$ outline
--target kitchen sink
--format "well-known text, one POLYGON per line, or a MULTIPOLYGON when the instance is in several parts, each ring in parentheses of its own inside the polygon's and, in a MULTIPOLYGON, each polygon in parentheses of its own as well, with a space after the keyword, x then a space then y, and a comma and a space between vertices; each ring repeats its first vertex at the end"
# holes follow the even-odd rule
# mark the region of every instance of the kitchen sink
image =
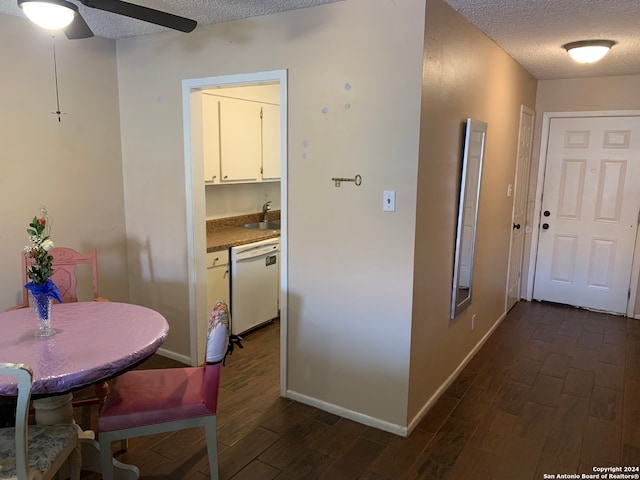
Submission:
POLYGON ((280 230, 280 226, 281 224, 279 219, 270 221, 244 224, 244 228, 252 229, 267 230, 280 230))

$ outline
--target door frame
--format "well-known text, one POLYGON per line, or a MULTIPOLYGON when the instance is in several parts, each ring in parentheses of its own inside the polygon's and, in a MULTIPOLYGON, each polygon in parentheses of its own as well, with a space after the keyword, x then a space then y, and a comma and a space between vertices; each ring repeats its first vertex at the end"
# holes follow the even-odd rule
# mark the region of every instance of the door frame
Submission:
MULTIPOLYGON (((525 113, 532 116, 532 122, 531 135, 529 149, 529 174, 530 172, 533 150, 533 139, 536 117, 536 111, 525 106, 521 105, 520 111, 518 137, 518 147, 516 153, 516 165, 513 195, 513 204, 511 222, 512 226, 516 210, 516 198, 519 189, 525 188, 527 198, 530 184, 530 178, 527 179, 526 185, 523 185, 522 179, 518 177, 520 158, 520 153, 522 121, 525 113)), ((513 231, 511 228, 507 275, 507 283, 505 291, 505 312, 508 312, 509 288, 509 281, 512 269, 515 266, 511 264, 511 256, 513 245, 512 239, 513 231)), ((518 302, 522 297, 522 275, 523 261, 525 254, 526 224, 522 233, 523 241, 521 256, 519 260, 520 276, 518 291, 518 302)), ((528 214, 527 209, 529 201, 525 197, 525 223, 528 214)))
MULTIPOLYGON (((543 112, 538 170, 533 218, 531 245, 527 283, 526 299, 530 302, 533 298, 533 292, 538 249, 540 220, 542 205, 542 200, 547 158, 548 141, 549 137, 551 120, 555 118, 572 118, 613 117, 640 116, 640 110, 622 110, 618 111, 584 111, 562 112, 543 112)), ((626 317, 634 317, 638 284, 640 273, 640 255, 635 254, 640 251, 639 235, 636 233, 631 275, 629 286, 629 299, 627 303, 626 317)))
POLYGON ((280 395, 286 398, 287 386, 287 334, 288 304, 287 298, 288 284, 288 226, 287 131, 287 69, 189 79, 183 79, 182 87, 186 205, 187 209, 186 221, 188 250, 187 257, 189 292, 190 359, 193 366, 202 363, 197 354, 197 335, 198 319, 205 321, 208 317, 206 287, 207 280, 206 269, 206 223, 196 219, 206 219, 206 211, 204 177, 204 164, 192 161, 191 128, 191 93, 202 89, 216 87, 226 87, 273 82, 279 82, 280 88, 281 163, 281 181, 280 185, 281 203, 280 300, 280 395))

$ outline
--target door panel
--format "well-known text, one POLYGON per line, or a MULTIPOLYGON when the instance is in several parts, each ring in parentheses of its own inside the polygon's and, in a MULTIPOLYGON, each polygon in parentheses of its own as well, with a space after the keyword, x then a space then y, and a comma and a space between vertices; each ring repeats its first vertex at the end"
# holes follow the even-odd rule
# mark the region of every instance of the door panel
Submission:
POLYGON ((592 309, 624 314, 626 309, 640 204, 640 117, 592 117, 588 118, 553 118, 550 124, 540 232, 533 298, 580 306, 592 309))
POLYGON ((582 203, 584 192, 585 172, 586 168, 585 161, 581 160, 564 159, 562 163, 558 207, 558 218, 579 220, 582 212, 582 203))
POLYGON ((507 284, 507 298, 506 311, 510 310, 520 298, 523 251, 524 247, 528 190, 534 115, 534 111, 521 107, 516 171, 512 228, 509 261, 509 266, 507 284))

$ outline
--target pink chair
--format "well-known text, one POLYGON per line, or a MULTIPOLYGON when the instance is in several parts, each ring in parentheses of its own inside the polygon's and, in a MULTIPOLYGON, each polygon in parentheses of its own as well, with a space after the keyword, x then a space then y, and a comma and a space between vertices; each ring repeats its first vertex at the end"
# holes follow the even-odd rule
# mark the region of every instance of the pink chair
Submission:
MULTIPOLYGON (((98 287, 97 252, 95 247, 89 255, 83 255, 73 249, 65 247, 54 247, 49 250, 49 254, 53 256, 53 272, 51 279, 58 287, 63 303, 78 302, 76 269, 77 265, 90 265, 92 269, 93 289, 93 300, 105 302, 109 300, 99 296, 98 287)), ((90 405, 97 405, 101 408, 109 388, 107 381, 95 386, 95 397, 73 401, 73 407, 80 407, 90 405)), ((27 268, 32 261, 22 254, 22 285, 27 284, 27 268)), ((23 287, 23 303, 6 310, 9 311, 29 307, 29 294, 27 289, 23 287)))
MULTIPOLYGON (((93 289, 93 297, 94 301, 109 301, 99 296, 98 289, 97 252, 95 247, 89 255, 83 255, 73 249, 65 247, 54 247, 48 253, 53 256, 53 274, 50 278, 57 286, 61 296, 63 303, 74 302, 78 302, 77 289, 76 266, 85 264, 91 265, 92 269, 93 289)), ((22 254, 22 279, 23 285, 27 283, 27 268, 29 264, 29 260, 22 254)), ((29 307, 29 296, 26 287, 23 291, 23 303, 7 310, 12 310, 29 307)))
POLYGON ((221 365, 228 349, 229 329, 229 315, 227 305, 219 301, 214 307, 209 323, 205 364, 199 367, 193 367, 130 371, 116 378, 98 419, 98 437, 100 445, 103 480, 113 480, 111 443, 114 441, 201 426, 205 428, 206 440, 211 479, 218 480, 216 421, 217 405, 221 365))

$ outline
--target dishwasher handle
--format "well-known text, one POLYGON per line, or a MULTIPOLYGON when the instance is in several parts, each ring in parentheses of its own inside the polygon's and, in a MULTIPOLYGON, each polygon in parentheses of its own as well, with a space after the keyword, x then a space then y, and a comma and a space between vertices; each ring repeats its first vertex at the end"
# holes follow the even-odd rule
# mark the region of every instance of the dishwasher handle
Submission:
POLYGON ((232 256, 234 257, 236 261, 254 258, 274 253, 279 251, 279 247, 276 245, 271 245, 267 246, 262 246, 250 249, 243 250, 236 252, 232 252, 232 256))

